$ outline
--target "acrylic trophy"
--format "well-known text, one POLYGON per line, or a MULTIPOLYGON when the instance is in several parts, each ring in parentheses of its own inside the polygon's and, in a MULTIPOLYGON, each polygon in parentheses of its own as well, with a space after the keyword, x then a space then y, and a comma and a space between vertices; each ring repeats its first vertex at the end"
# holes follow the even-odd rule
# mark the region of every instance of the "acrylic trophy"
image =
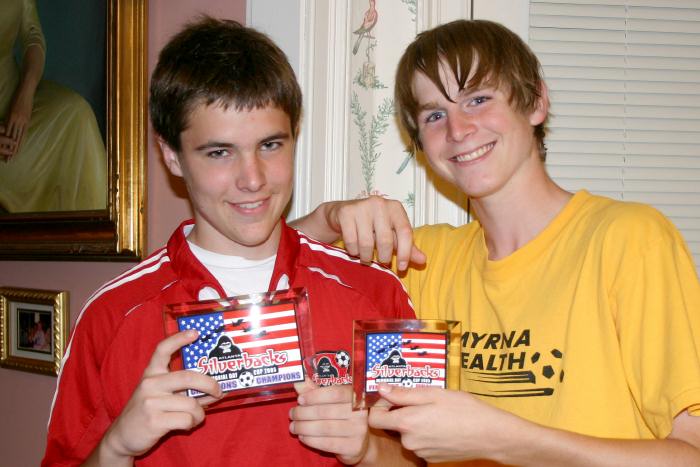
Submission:
MULTIPOLYGON (((307 289, 297 288, 221 299, 167 305, 164 315, 166 334, 170 335, 183 330, 194 329, 199 332, 199 338, 175 353, 171 361, 171 370, 190 370, 211 376, 218 382, 225 395, 222 399, 209 407, 213 409, 297 396, 292 383, 304 381, 305 373, 303 362, 307 355, 313 355, 307 289)), ((190 389, 186 393, 192 397, 202 397, 203 393, 190 389)))
POLYGON ((353 365, 353 409, 357 410, 371 407, 380 398, 377 387, 381 383, 408 388, 425 387, 435 387, 453 389, 459 389, 459 364, 461 324, 457 321, 433 320, 361 320, 354 322, 353 365))

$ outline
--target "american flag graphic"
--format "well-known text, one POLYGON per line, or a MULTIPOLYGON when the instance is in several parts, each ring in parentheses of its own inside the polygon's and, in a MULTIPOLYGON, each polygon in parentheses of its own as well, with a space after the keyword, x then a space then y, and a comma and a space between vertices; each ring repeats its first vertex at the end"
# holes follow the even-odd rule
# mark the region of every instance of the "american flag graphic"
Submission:
MULTIPOLYGON (((182 359, 185 370, 203 371, 217 379, 224 392, 235 390, 300 381, 304 379, 301 351, 293 303, 280 305, 254 305, 248 308, 227 310, 178 317, 177 322, 179 331, 194 329, 199 332, 199 338, 193 343, 182 348, 182 359), (223 348, 223 341, 227 347, 223 348), (270 359, 274 355, 277 359, 270 359)), ((191 395, 198 396, 202 394, 191 390, 191 395)))
POLYGON ((389 333, 367 333, 366 338, 366 392, 376 392, 378 383, 383 382, 393 385, 409 387, 416 387, 433 386, 445 388, 446 384, 447 335, 442 333, 416 332, 393 332, 389 333))

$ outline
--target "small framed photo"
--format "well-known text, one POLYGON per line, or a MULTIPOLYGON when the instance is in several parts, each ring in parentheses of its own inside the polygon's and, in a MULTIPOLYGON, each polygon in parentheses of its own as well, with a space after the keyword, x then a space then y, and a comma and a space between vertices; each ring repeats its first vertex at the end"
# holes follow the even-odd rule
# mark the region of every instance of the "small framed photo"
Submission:
MULTIPOLYGON (((313 354, 307 290, 303 288, 297 288, 219 299, 167 305, 164 317, 166 334, 171 335, 177 332, 193 329, 200 333, 198 339, 174 354, 171 360, 171 369, 195 371, 213 377, 219 384, 225 397, 207 408, 215 409, 297 396, 292 383, 304 381, 306 373, 304 365, 305 358, 313 354)), ((203 393, 191 389, 186 392, 191 397, 202 397, 203 393)))
POLYGON ((8 368, 57 376, 67 343, 69 324, 68 291, 57 291, 1 287, 0 292, 0 366, 8 368))
POLYGON ((408 388, 425 387, 436 387, 446 389, 459 389, 459 366, 461 326, 459 321, 430 320, 355 320, 354 325, 353 362, 353 409, 358 410, 373 406, 379 399, 378 387, 380 383, 408 388))

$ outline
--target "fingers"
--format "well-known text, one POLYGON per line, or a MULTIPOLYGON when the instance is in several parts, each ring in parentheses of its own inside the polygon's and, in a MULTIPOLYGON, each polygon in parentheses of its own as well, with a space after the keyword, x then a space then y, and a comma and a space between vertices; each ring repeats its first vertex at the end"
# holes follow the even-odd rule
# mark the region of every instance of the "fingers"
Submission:
POLYGON ((298 400, 299 405, 291 409, 289 413, 290 419, 295 420, 344 420, 354 417, 362 416, 359 412, 353 413, 350 403, 352 399, 352 385, 337 385, 327 387, 316 387, 310 390, 307 389, 299 395, 298 400))
POLYGON ((306 406, 297 406, 291 409, 289 415, 291 420, 295 422, 304 421, 316 421, 320 420, 331 421, 335 420, 340 421, 348 420, 353 414, 352 410, 348 404, 338 403, 340 404, 330 404, 306 406))
POLYGON ((4 135, 12 139, 14 143, 13 151, 13 155, 17 153, 22 144, 29 121, 31 116, 32 106, 31 100, 28 101, 24 98, 15 96, 18 100, 14 101, 6 122, 5 127, 4 135))
POLYGON ((369 414, 369 426, 373 428, 387 430, 400 431, 402 421, 410 411, 415 410, 410 406, 419 406, 433 403, 445 390, 437 388, 412 388, 410 389, 388 385, 384 383, 380 383, 378 390, 383 399, 395 406, 401 407, 390 411, 388 407, 377 404, 373 407, 369 414))
MULTIPOLYGON (((163 423, 163 426, 167 426, 171 429, 187 429, 202 423, 205 417, 205 413, 202 407, 198 404, 197 400, 188 397, 184 397, 177 395, 170 395, 162 397, 149 399, 143 401, 150 413, 157 414, 171 415, 174 413, 184 413, 189 415, 187 417, 177 418, 171 417, 172 420, 179 421, 181 424, 174 426, 169 423, 163 423)), ((158 417, 151 417, 157 420, 158 417)))
POLYGON ((123 456, 137 456, 147 451, 163 436, 173 430, 188 430, 202 423, 205 417, 204 411, 195 400, 178 395, 162 395, 158 397, 141 397, 135 394, 120 415, 111 426, 104 440, 109 449, 123 456))
POLYGON ((356 463, 366 453, 368 432, 366 411, 352 411, 349 403, 297 406, 290 411, 291 422, 289 428, 290 432, 298 436, 300 441, 313 448, 336 454, 344 463, 356 463))
POLYGON ((405 388, 396 386, 392 386, 385 383, 380 383, 378 387, 378 391, 382 398, 394 405, 399 406, 420 405, 424 405, 432 402, 442 389, 436 388, 405 388))
POLYGON ((206 407, 216 402, 220 401, 223 395, 223 392, 220 392, 218 395, 214 396, 204 395, 206 396, 199 397, 195 399, 198 404, 202 407, 206 407))
POLYGON ((304 435, 299 435, 299 439, 306 445, 312 448, 322 451, 336 454, 340 458, 341 462, 351 465, 355 463, 362 458, 361 453, 365 443, 365 439, 350 439, 347 437, 320 437, 304 435), (359 452, 360 454, 355 454, 359 452))
POLYGON ((410 262, 420 265, 425 264, 427 260, 427 257, 424 252, 414 245, 412 245, 412 247, 410 257, 410 262))
POLYGON ((10 158, 14 155, 16 145, 13 140, 5 136, 0 136, 0 157, 6 160, 10 158))
POLYGON ((393 406, 390 402, 385 399, 381 398, 375 402, 371 409, 384 410, 390 410, 393 406))
POLYGON ((133 457, 141 454, 151 448, 162 436, 173 430, 188 430, 203 422, 205 415, 203 406, 222 396, 222 392, 217 380, 196 371, 184 370, 169 372, 168 365, 172 354, 182 347, 196 340, 199 333, 190 330, 174 334, 161 341, 156 347, 142 379, 119 416, 110 429, 110 442, 106 443, 112 451, 133 457), (182 394, 187 388, 212 396, 195 399, 182 394))
POLYGON ((7 125, 5 131, 5 135, 12 139, 12 140, 16 140, 14 137, 15 130, 15 126, 14 122, 11 118, 7 123, 7 125))
POLYGON ((350 206, 343 206, 340 210, 338 223, 340 227, 342 238, 346 249, 350 255, 357 257, 363 262, 367 263, 372 261, 374 257, 375 242, 373 228, 373 220, 369 212, 363 211, 348 213, 354 207, 350 206))
POLYGON ((195 390, 212 396, 216 398, 221 397, 222 393, 219 384, 212 377, 190 370, 182 370, 170 373, 155 374, 151 376, 145 376, 141 384, 144 389, 150 393, 178 393, 188 389, 195 390))
POLYGON ((418 264, 425 262, 424 256, 413 244, 412 227, 403 206, 399 201, 386 199, 379 196, 370 196, 365 199, 339 204, 334 209, 331 217, 335 220, 334 224, 339 227, 347 251, 354 256, 358 256, 362 262, 369 262, 375 259, 381 263, 390 263, 395 251, 397 255, 397 265, 400 270, 405 270, 410 260, 418 264))
POLYGON ((364 435, 367 429, 359 425, 350 424, 347 419, 322 419, 322 421, 316 420, 297 420, 293 421, 290 427, 290 431, 299 436, 328 437, 343 437, 348 438, 360 435, 364 435))
POLYGON ((197 331, 191 330, 179 332, 168 337, 161 341, 157 346, 147 367, 144 372, 144 377, 148 377, 157 375, 167 373, 169 364, 172 354, 182 347, 191 343, 197 339, 198 335, 197 331))
POLYGON ((361 261, 365 263, 369 263, 374 260, 375 244, 375 235, 373 231, 372 225, 371 223, 360 226, 364 228, 358 228, 358 254, 361 261))
POLYGON ((294 387, 298 395, 304 394, 319 387, 308 378, 304 378, 306 379, 302 382, 294 383, 294 387))
POLYGON ((25 135, 26 125, 22 125, 16 135, 15 140, 15 153, 17 153, 23 142, 24 137, 25 135))
POLYGON ((17 143, 19 143, 21 135, 24 133, 24 129, 27 123, 23 117, 14 114, 11 114, 8 119, 6 132, 5 134, 11 138, 17 143))
POLYGON ((293 423, 289 426, 294 434, 304 434, 312 436, 350 436, 342 431, 349 420, 361 421, 360 425, 366 426, 366 411, 353 411, 350 403, 352 395, 352 385, 338 385, 314 389, 299 396, 300 404, 290 410, 289 416, 293 423))
POLYGON ((407 263, 412 242, 412 229, 407 215, 401 203, 395 200, 389 200, 376 196, 368 198, 373 214, 373 222, 372 226, 378 262, 389 263, 395 250, 397 254, 397 263, 407 263))
POLYGON ((368 424, 371 428, 384 430, 399 431, 400 433, 400 425, 403 415, 404 409, 400 409, 390 410, 390 408, 386 406, 375 406, 369 411, 368 418, 368 424))
POLYGON ((298 397, 298 403, 303 406, 317 405, 322 404, 333 404, 342 403, 349 404, 352 400, 352 385, 337 385, 326 387, 317 387, 310 391, 305 392, 298 397))
POLYGON ((6 132, 6 127, 0 124, 0 158, 7 160, 13 156, 15 152, 16 146, 16 141, 11 138, 6 132))
POLYGON ((396 226, 392 224, 391 219, 386 216, 386 213, 379 211, 375 216, 372 227, 373 231, 373 238, 369 239, 370 244, 369 249, 376 248, 377 256, 377 261, 384 264, 390 263, 397 245, 396 239, 398 232, 395 231, 396 226))
POLYGON ((188 430, 202 423, 205 417, 203 409, 201 412, 201 416, 197 415, 197 416, 189 412, 165 412, 160 415, 161 419, 159 423, 163 426, 158 429, 164 434, 174 430, 188 430))
MULTIPOLYGON (((191 370, 184 370, 169 372, 169 364, 172 354, 177 351, 183 346, 194 342, 199 334, 193 330, 189 330, 176 333, 164 339, 158 344, 148 365, 145 369, 141 385, 147 393, 175 393, 190 389, 210 395, 218 399, 223 395, 220 386, 213 378, 191 370)), ((202 403, 211 403, 211 401, 203 401, 202 403)))
POLYGON ((19 138, 21 133, 22 133, 22 128, 23 126, 21 122, 11 121, 10 120, 8 127, 8 131, 7 133, 14 141, 19 142, 19 138))
POLYGON ((419 259, 419 253, 422 254, 419 249, 413 245, 413 231, 406 218, 406 223, 402 225, 396 225, 394 229, 396 248, 396 261, 397 269, 400 271, 406 270, 410 261, 414 260, 414 256, 419 259))

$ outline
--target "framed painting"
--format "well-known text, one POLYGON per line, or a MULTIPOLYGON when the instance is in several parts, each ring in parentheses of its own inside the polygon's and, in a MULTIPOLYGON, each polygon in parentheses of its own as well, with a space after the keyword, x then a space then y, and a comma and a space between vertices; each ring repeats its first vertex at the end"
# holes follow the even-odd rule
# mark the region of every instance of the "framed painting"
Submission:
POLYGON ((0 366, 8 368, 57 376, 62 358, 66 348, 69 325, 68 292, 2 287, 0 291, 0 366))
POLYGON ((145 250, 146 154, 147 106, 147 36, 146 31, 148 2, 144 0, 105 0, 106 14, 106 109, 105 124, 106 142, 102 145, 106 152, 106 200, 96 207, 87 209, 31 211, 14 212, 5 208, 0 214, 0 260, 114 260, 135 261, 140 259, 145 250))

